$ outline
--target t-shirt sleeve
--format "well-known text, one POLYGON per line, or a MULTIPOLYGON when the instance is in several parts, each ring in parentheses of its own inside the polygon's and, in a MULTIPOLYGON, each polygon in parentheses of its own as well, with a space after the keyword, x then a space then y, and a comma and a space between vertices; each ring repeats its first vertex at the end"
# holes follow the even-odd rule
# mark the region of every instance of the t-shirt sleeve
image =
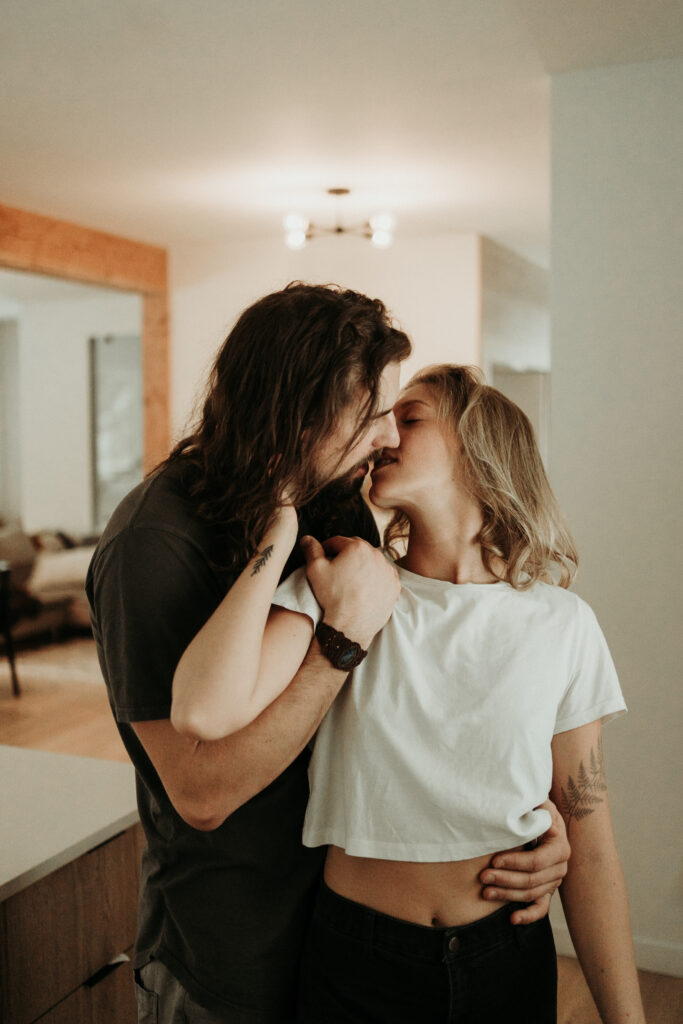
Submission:
POLYGON ((584 601, 578 601, 575 664, 571 680, 562 698, 557 713, 554 734, 561 733, 600 719, 604 723, 623 714, 627 710, 613 661, 604 636, 593 611, 584 601))
POLYGON ((89 575, 88 588, 94 631, 115 717, 120 722, 146 721, 170 717, 173 675, 182 653, 216 608, 221 598, 216 578, 205 558, 191 542, 168 531, 153 528, 130 527, 113 539, 95 558, 89 575))
POLYGON ((279 585, 274 595, 272 603, 277 606, 293 611, 305 614, 312 620, 314 628, 322 618, 323 612, 315 597, 306 575, 306 571, 303 567, 298 569, 279 585))

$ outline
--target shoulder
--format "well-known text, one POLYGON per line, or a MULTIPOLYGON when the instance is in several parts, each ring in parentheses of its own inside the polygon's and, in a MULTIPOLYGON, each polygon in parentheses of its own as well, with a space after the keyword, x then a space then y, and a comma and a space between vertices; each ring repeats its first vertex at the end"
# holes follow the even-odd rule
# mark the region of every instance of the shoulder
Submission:
POLYGON ((542 583, 535 586, 532 590, 545 609, 545 621, 553 626, 557 635, 562 637, 563 641, 570 645, 577 665, 594 657, 603 657, 606 649, 606 640, 593 608, 584 599, 574 592, 558 586, 542 583))
POLYGON ((555 584, 542 582, 537 582, 527 590, 515 591, 522 599, 526 598, 530 602, 573 620, 578 619, 582 613, 582 607, 590 610, 584 601, 574 592, 555 584))
POLYGON ((586 601, 573 591, 554 585, 541 583, 536 586, 542 589, 543 598, 551 605, 580 627, 589 628, 598 623, 593 609, 586 601))
POLYGON ((194 522, 197 518, 193 512, 191 497, 180 473, 173 465, 152 474, 130 491, 122 500, 113 513, 101 538, 105 544, 127 528, 138 528, 153 527, 191 531, 194 522))
POLYGON ((574 646, 581 638, 585 630, 586 614, 592 614, 589 608, 578 595, 558 585, 539 581, 526 589, 517 589, 508 584, 496 585, 498 600, 483 600, 490 595, 485 594, 482 600, 492 616, 500 623, 508 623, 515 628, 523 627, 530 641, 532 637, 543 638, 555 637, 558 644, 574 646))
POLYGON ((100 566, 121 560, 140 569, 154 565, 155 560, 163 559, 169 569, 168 552, 183 552, 185 557, 194 557, 207 563, 211 562, 211 551, 215 541, 215 531, 196 514, 189 491, 176 467, 170 466, 150 476, 126 495, 113 513, 102 535, 94 553, 90 568, 91 576, 100 566))

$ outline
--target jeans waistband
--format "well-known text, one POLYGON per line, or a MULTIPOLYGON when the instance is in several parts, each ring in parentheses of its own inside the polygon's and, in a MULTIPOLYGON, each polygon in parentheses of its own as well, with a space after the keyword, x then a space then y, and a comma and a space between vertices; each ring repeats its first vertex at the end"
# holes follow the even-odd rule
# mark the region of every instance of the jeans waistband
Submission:
POLYGON ((516 942, 515 929, 525 926, 512 924, 509 919, 514 910, 529 905, 525 903, 509 903, 490 914, 471 923, 449 927, 435 927, 425 926, 399 919, 365 906, 338 894, 322 882, 317 898, 316 913, 338 931, 352 938, 366 941, 376 947, 435 962, 467 957, 511 941, 516 942))

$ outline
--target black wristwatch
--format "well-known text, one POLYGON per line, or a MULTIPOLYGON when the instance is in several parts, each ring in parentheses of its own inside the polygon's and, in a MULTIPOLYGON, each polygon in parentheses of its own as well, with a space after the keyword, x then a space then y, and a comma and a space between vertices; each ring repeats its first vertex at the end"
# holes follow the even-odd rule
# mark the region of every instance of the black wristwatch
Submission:
POLYGON ((317 624, 315 634, 322 652, 334 667, 343 671, 349 671, 359 665, 367 655, 367 651, 362 648, 359 644, 346 637, 343 632, 336 630, 322 621, 317 624))

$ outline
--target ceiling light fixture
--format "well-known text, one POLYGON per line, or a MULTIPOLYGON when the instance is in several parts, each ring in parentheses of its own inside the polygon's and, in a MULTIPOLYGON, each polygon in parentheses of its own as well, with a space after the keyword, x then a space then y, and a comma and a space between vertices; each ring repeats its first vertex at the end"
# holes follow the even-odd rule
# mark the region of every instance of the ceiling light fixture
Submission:
MULTIPOLYGON (((297 213, 288 213, 284 219, 285 243, 292 250, 302 249, 308 241, 320 236, 332 234, 334 235, 351 234, 367 238, 378 248, 383 249, 391 245, 393 241, 394 217, 388 213, 375 214, 367 221, 359 225, 347 226, 341 223, 337 204, 335 226, 329 227, 312 224, 307 218, 297 213)), ((349 188, 330 188, 326 192, 338 200, 351 192, 349 188)))

